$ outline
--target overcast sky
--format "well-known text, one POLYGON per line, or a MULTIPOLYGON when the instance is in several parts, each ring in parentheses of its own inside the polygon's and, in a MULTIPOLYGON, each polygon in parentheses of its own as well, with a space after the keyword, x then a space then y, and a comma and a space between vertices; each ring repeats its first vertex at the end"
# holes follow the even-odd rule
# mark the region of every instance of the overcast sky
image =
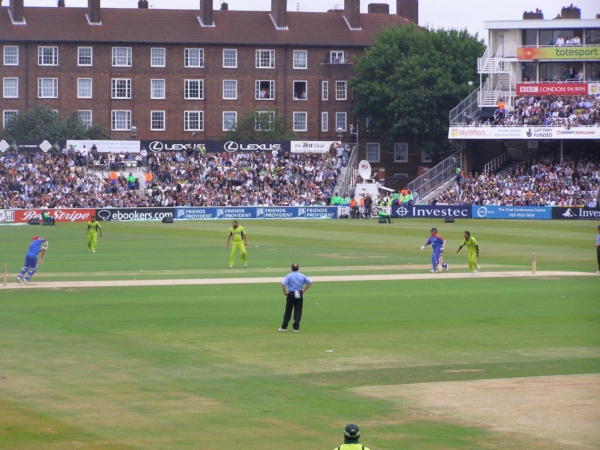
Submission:
MULTIPOLYGON (((559 13, 562 7, 570 4, 572 0, 419 0, 419 25, 437 28, 449 28, 466 29, 472 34, 479 33, 479 37, 487 39, 487 33, 482 22, 492 20, 522 20, 522 12, 541 8, 545 19, 552 19, 559 13)), ((330 9, 338 8, 343 9, 344 0, 288 0, 288 11, 297 11, 324 12, 330 9)), ((161 9, 198 9, 200 0, 149 0, 150 7, 161 9)), ((270 10, 272 0, 226 0, 230 10, 270 10)), ((582 10, 582 19, 594 19, 600 12, 600 2, 596 0, 573 0, 573 4, 582 10)), ((137 0, 101 0, 101 7, 116 7, 137 8, 137 0)), ((369 3, 389 3, 391 13, 396 13, 396 0, 361 0, 361 12, 366 14, 369 3)), ((25 6, 56 6, 56 0, 25 0, 25 6)), ((65 0, 66 6, 87 7, 87 0, 65 0)), ((214 0, 214 9, 220 9, 221 0, 214 0)), ((7 0, 4 4, 11 3, 7 0)))

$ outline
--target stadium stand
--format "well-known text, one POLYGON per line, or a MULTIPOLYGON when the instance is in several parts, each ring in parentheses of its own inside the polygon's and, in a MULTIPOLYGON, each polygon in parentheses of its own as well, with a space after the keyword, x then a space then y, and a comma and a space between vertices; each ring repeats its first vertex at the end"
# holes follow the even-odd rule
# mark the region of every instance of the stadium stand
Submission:
POLYGON ((507 171, 494 174, 468 174, 459 183, 455 183, 447 190, 443 192, 429 203, 433 204, 454 204, 522 206, 558 206, 597 207, 599 191, 599 163, 583 156, 578 159, 558 163, 552 154, 541 156, 534 160, 512 166, 507 171))

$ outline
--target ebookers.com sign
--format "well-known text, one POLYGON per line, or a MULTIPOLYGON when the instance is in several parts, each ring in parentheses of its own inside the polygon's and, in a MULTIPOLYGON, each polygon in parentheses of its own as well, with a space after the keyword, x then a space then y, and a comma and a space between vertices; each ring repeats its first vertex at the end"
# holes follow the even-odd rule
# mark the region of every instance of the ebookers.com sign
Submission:
POLYGON ((174 217, 175 208, 105 208, 105 209, 96 209, 96 216, 98 221, 136 221, 159 220, 168 217, 174 217))

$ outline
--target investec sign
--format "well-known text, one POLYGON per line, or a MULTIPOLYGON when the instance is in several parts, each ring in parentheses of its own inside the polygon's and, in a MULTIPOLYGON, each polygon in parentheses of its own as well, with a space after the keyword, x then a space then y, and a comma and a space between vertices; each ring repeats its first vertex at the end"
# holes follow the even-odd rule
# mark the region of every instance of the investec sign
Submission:
POLYGON ((429 205, 415 205, 411 206, 404 206, 392 207, 392 217, 401 218, 471 218, 472 216, 472 210, 471 206, 429 205))

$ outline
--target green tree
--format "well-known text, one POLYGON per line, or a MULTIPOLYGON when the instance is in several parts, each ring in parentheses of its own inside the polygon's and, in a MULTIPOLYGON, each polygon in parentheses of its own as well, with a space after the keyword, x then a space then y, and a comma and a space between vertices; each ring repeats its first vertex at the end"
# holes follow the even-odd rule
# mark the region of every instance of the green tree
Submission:
POLYGON ((411 25, 400 27, 392 26, 383 30, 362 58, 358 60, 354 77, 351 81, 355 103, 353 111, 356 116, 371 119, 368 132, 381 135, 386 143, 391 144, 400 138, 409 139, 419 145, 422 152, 438 152, 448 147, 448 113, 473 90, 467 83, 477 79, 477 59, 484 51, 484 42, 462 30, 426 29, 411 25))
POLYGON ((285 119, 281 116, 277 115, 274 110, 261 110, 253 109, 241 115, 233 128, 225 133, 224 140, 247 141, 273 141, 294 140, 298 137, 291 131, 290 126, 286 124, 285 119))
POLYGON ((45 107, 37 106, 32 109, 21 112, 13 119, 9 121, 0 136, 4 139, 11 140, 39 140, 46 139, 51 141, 73 139, 109 139, 108 135, 104 129, 95 125, 88 127, 81 121, 77 111, 72 111, 67 119, 62 119, 56 112, 45 107))

